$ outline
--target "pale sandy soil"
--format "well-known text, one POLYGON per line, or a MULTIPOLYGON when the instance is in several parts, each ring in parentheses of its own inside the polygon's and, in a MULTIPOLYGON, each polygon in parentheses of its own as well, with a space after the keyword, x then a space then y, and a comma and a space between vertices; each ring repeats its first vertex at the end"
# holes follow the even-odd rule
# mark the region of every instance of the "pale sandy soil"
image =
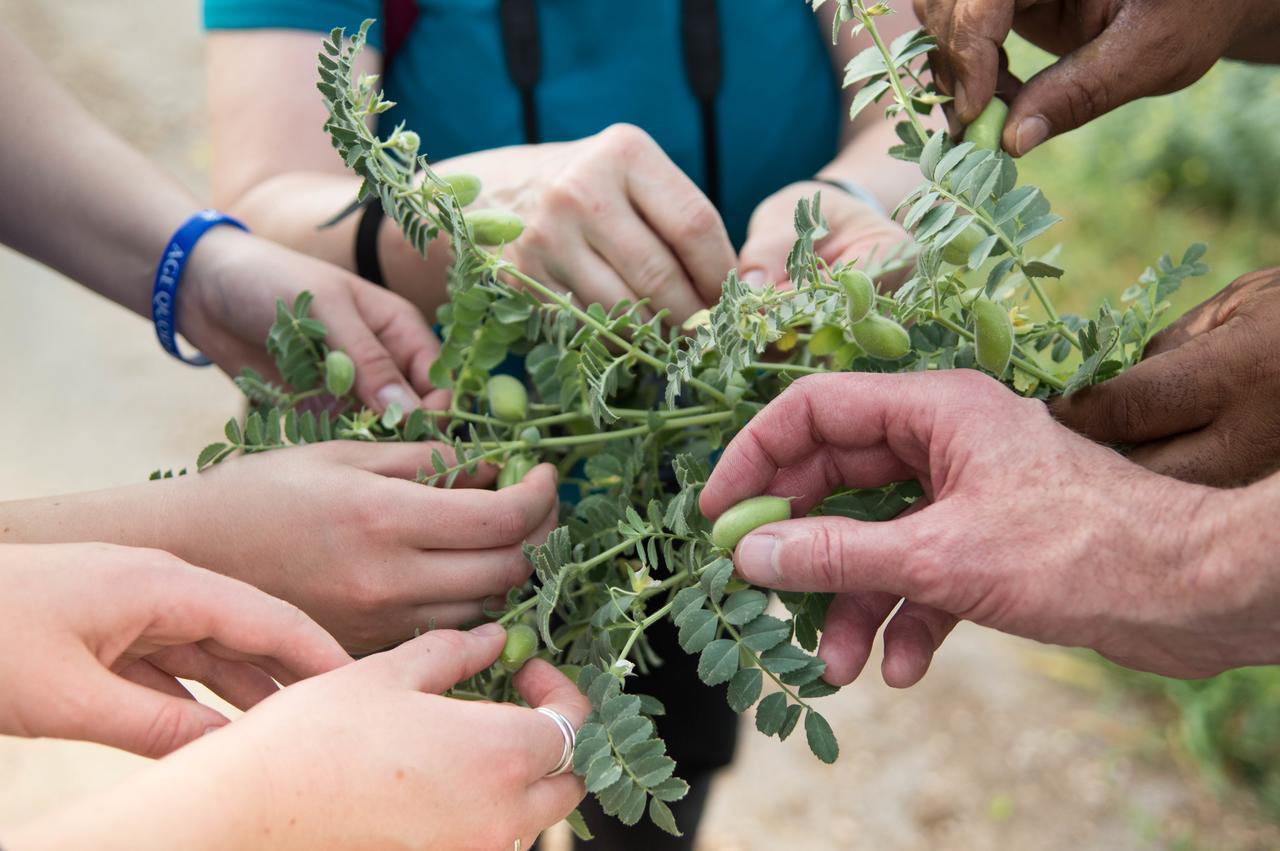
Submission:
MULTIPOLYGON (((800 740, 781 744, 749 733, 737 766, 723 777, 713 798, 701 847, 708 849, 1027 849, 1280 848, 1280 831, 1254 817, 1243 800, 1217 800, 1193 780, 1148 715, 1101 686, 1096 670, 1076 658, 970 628, 960 628, 923 685, 908 692, 892 692, 870 676, 827 704, 843 750, 837 766, 824 767, 809 756, 800 740)), ((22 259, 0 249, 0 500, 135 482, 155 468, 186 465, 236 408, 236 393, 218 373, 186 369, 161 355, 146 324, 22 259)), ((0 0, 0 20, 30 43, 91 108, 202 193, 205 161, 197 3, 187 0, 64 0, 58 3, 0 0)), ((0 739, 0 827, 52 809, 76 795, 108 786, 146 763, 93 745, 0 739)))

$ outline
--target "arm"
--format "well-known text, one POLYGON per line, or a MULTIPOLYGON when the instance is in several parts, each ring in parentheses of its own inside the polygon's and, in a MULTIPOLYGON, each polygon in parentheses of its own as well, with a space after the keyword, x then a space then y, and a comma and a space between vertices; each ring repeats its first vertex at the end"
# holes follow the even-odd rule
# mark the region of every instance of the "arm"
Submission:
MULTIPOLYGON (((0 183, 6 190, 0 210, 0 241, 50 266, 142 316, 148 317, 155 269, 173 231, 200 207, 189 193, 90 117, 70 96, 51 81, 28 50, 0 32, 0 55, 6 59, 7 71, 0 83, 0 142, 7 153, 0 163, 0 183)), ((308 288, 317 296, 315 315, 329 326, 333 346, 347 350, 357 363, 357 394, 379 411, 395 401, 408 411, 432 390, 426 374, 438 345, 426 326, 397 296, 371 288, 340 270, 226 227, 213 230, 198 243, 184 272, 177 326, 197 347, 231 375, 249 365, 269 375, 274 371, 262 345, 274 316, 276 299, 291 300, 308 288)))
POLYGON ((294 607, 239 582, 190 565, 161 551, 93 544, 0 545, 0 682, 0 733, 33 737, 44 736, 94 741, 148 756, 162 756, 229 722, 222 714, 195 701, 176 678, 196 679, 240 709, 248 709, 278 690, 274 680, 290 682, 334 669, 350 661, 331 637, 294 607))
MULTIPOLYGON (((516 146, 474 153, 433 164, 441 175, 465 171, 479 176, 484 188, 474 207, 502 207, 518 213, 527 225, 522 236, 504 250, 506 259, 547 285, 574 292, 584 304, 650 298, 655 307, 669 309, 676 323, 714 301, 735 257, 716 208, 641 129, 617 124, 596 135, 572 142, 516 146)), ((308 33, 274 30, 219 32, 209 36, 210 104, 214 144, 214 189, 217 200, 272 238, 301 251, 354 270, 355 216, 325 231, 316 228, 354 199, 361 181, 347 172, 322 129, 327 114, 314 82, 320 36, 308 33)), ((423 260, 388 219, 379 233, 379 255, 388 284, 430 316, 445 299, 445 273, 451 256, 445 239, 436 239, 423 260)), ((357 74, 377 71, 378 53, 367 48, 357 63, 357 74)))
MULTIPOLYGON (((144 851, 180 848, 204 851, 232 848, 292 851, 322 847, 342 851, 374 847, 440 849, 530 847, 541 831, 567 816, 585 794, 581 780, 571 774, 546 777, 559 760, 565 741, 556 723, 532 708, 448 699, 440 693, 493 664, 503 647, 503 629, 492 624, 467 633, 438 632, 287 689, 224 730, 200 740, 113 788, 4 836, 6 851, 91 847, 105 851, 144 851)), ((529 706, 556 710, 577 729, 591 707, 572 682, 545 662, 535 659, 514 676, 514 687, 529 706)))
MULTIPOLYGON (((554 470, 548 464, 533 470, 519 484, 496 491, 480 489, 494 479, 490 469, 460 480, 456 489, 428 487, 413 482, 418 470, 430 467, 431 444, 378 445, 338 441, 233 459, 201 473, 99 492, 0 504, 0 543, 104 542, 161 549, 204 567, 245 581, 302 608, 353 651, 372 652, 432 628, 456 626, 482 618, 486 608, 498 608, 509 589, 524 583, 532 571, 521 544, 541 542, 556 524, 558 506, 554 470), (236 534, 210 534, 210 518, 236 534)), ((448 458, 449 447, 437 447, 448 458)))
POLYGON ((923 675, 935 650, 959 618, 1046 643, 1090 647, 1122 665, 1179 677, 1203 677, 1232 667, 1280 662, 1280 574, 1275 568, 1280 532, 1272 521, 1280 498, 1280 478, 1240 491, 1217 491, 1152 474, 1053 422, 1043 404, 1016 396, 975 371, 889 376, 848 374, 801 379, 752 421, 730 444, 701 497, 702 510, 714 518, 743 498, 762 493, 797 497, 792 510, 802 516, 836 487, 873 487, 915 478, 924 488, 925 497, 898 519, 872 524, 839 517, 805 517, 762 527, 743 538, 735 550, 736 569, 751 582, 785 590, 836 591, 820 648, 831 682, 848 683, 861 671, 876 633, 901 599, 907 601, 884 628, 886 681, 909 686, 923 675))

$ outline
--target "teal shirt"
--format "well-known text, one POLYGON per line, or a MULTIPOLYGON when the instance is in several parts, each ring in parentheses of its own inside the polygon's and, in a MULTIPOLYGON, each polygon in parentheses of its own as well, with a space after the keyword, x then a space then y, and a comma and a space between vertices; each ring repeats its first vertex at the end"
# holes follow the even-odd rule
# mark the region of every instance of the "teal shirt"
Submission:
MULTIPOLYGON (((721 191, 720 210, 734 244, 741 245, 751 213, 764 198, 785 185, 811 177, 836 156, 842 107, 823 28, 803 0, 719 0, 724 79, 716 103, 721 191)), ((705 182, 700 112, 687 80, 681 46, 679 0, 541 0, 538 5, 542 68, 536 96, 542 141, 577 140, 621 121, 647 130, 673 161, 701 187, 705 182)), ((496 10, 498 0, 418 0, 419 16, 387 76, 388 96, 399 104, 385 117, 393 124, 401 120, 421 136, 432 161, 524 142, 520 96, 508 77, 496 10)), ((382 15, 379 0, 204 0, 206 29, 288 28, 326 32, 339 25, 353 31, 363 19, 382 15)), ((375 26, 370 41, 381 48, 382 31, 375 26)))

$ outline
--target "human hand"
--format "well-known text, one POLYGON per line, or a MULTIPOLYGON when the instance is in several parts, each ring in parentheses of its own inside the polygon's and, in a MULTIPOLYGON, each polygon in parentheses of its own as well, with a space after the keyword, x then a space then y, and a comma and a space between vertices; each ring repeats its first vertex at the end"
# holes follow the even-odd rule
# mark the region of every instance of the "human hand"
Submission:
POLYGON ((148 756, 161 756, 229 722, 222 714, 195 701, 176 678, 196 679, 235 706, 245 710, 278 690, 273 678, 288 683, 333 669, 351 661, 336 642, 296 608, 238 581, 193 566, 161 551, 96 544, 0 545, 0 711, 0 733, 94 741, 148 756))
POLYGON ((251 583, 304 609, 353 652, 371 652, 434 628, 457 626, 480 618, 485 608, 501 608, 506 591, 525 582, 532 570, 522 551, 523 542, 541 543, 558 522, 555 469, 548 464, 535 468, 519 484, 496 491, 480 489, 493 481, 493 470, 483 466, 475 476, 462 476, 451 490, 414 483, 418 470, 430 467, 433 447, 451 462, 449 446, 429 444, 376 445, 351 441, 336 441, 232 459, 199 474, 165 481, 164 510, 173 517, 170 549, 190 560, 251 583), (217 517, 221 527, 238 530, 233 537, 208 534, 208 517, 217 517))
POLYGON ((744 498, 764 493, 795 498, 792 512, 801 516, 838 487, 870 488, 915 478, 926 494, 914 508, 891 522, 867 523, 839 517, 805 517, 761 527, 741 540, 734 555, 738 573, 753 583, 784 590, 835 592, 820 649, 830 683, 847 684, 861 671, 878 627, 901 598, 908 600, 884 629, 884 676, 892 686, 917 682, 957 618, 1049 643, 1092 648, 1122 665, 1182 677, 1206 676, 1232 666, 1274 660, 1280 592, 1261 570, 1250 574, 1220 551, 1231 492, 1218 492, 1155 475, 1055 423, 1041 402, 1021 398, 976 371, 891 375, 843 374, 802 378, 750 422, 727 448, 701 496, 701 508, 712 519, 744 498))
MULTIPOLYGON (((585 794, 582 781, 571 773, 547 778, 561 757, 564 741, 556 722, 530 708, 442 697, 442 692, 492 664, 504 646, 503 629, 492 624, 467 633, 434 632, 330 674, 288 688, 232 725, 131 778, 120 788, 14 833, 9 840, 16 849, 82 847, 88 838, 101 850, 253 848, 268 851, 314 849, 492 849, 529 848, 540 832, 568 815, 585 794)), ((546 662, 533 659, 513 678, 518 691, 530 706, 553 708, 578 728, 590 707, 575 685, 546 662)))
POLYGON ((781 283, 787 280, 786 261, 795 240, 794 218, 797 201, 821 192, 821 210, 828 223, 829 234, 814 244, 817 254, 830 265, 867 259, 873 252, 880 258, 909 242, 909 237, 899 225, 864 202, 830 185, 806 181, 787 186, 767 198, 755 209, 749 222, 747 240, 738 256, 738 269, 743 280, 756 287, 768 282, 781 283))
POLYGON ((315 295, 311 316, 326 325, 329 345, 346 352, 356 364, 355 394, 367 405, 381 412, 394 402, 405 412, 421 407, 432 409, 447 406, 447 391, 434 390, 427 374, 439 351, 439 342, 418 310, 402 297, 330 264, 228 228, 216 228, 205 236, 194 251, 183 280, 179 322, 185 336, 208 357, 233 377, 245 366, 275 377, 274 363, 262 345, 276 316, 277 300, 291 304, 304 289, 315 295))
POLYGON ((1198 80, 1220 57, 1280 62, 1280 7, 1265 0, 997 0, 914 0, 916 14, 939 42, 930 64, 940 88, 955 95, 955 111, 962 124, 975 120, 996 89, 1000 46, 1012 30, 1039 46, 1064 58, 1029 80, 1013 100, 1003 135, 1004 149, 1020 157, 1045 140, 1078 127, 1130 101, 1183 88, 1198 80))
POLYGON ((501 207, 518 213, 527 225, 520 237, 504 249, 504 256, 525 273, 547 285, 574 293, 582 304, 599 303, 608 309, 621 300, 648 298, 655 309, 668 308, 674 324, 717 301, 723 280, 734 264, 734 252, 715 206, 644 131, 629 125, 616 125, 583 140, 498 149, 453 159, 436 166, 442 174, 463 170, 481 176, 484 189, 473 207, 501 207))
POLYGON ((1280 399, 1280 267, 1243 276, 1153 338, 1142 362, 1115 378, 1058 400, 1050 408, 1063 423, 1098 441, 1134 446, 1129 459, 1157 472, 1189 481, 1218 486, 1246 485, 1280 469, 1280 425, 1276 419, 1280 399))

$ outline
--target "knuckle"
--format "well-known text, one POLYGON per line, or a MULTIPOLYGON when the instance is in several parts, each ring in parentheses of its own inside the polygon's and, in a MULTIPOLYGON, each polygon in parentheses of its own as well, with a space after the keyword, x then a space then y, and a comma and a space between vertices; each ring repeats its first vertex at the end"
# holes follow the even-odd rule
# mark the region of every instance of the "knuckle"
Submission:
POLYGON ((652 297, 661 293, 670 287, 676 281, 670 266, 661 255, 649 254, 642 258, 636 268, 633 280, 629 282, 634 292, 641 297, 652 297))
POLYGON ((499 543, 508 544, 519 542, 524 538, 526 529, 526 519, 524 513, 519 506, 510 505, 495 508, 491 515, 483 522, 488 528, 499 543))
POLYGON ((824 589, 839 590, 844 588, 846 579, 843 541, 843 537, 833 523, 827 522, 817 526, 809 539, 808 545, 809 549, 808 557, 810 568, 815 585, 824 589))
POLYGON ((608 127, 600 133, 598 137, 603 150, 610 154, 622 157, 633 155, 654 145, 652 139, 647 132, 635 125, 627 123, 617 123, 608 127))
MULTIPOLYGON (((1110 90, 1110 84, 1103 78, 1079 71, 1064 78, 1060 90, 1060 95, 1065 106, 1068 119, 1073 127, 1081 126, 1109 111, 1115 105, 1110 90)), ((1058 127, 1054 130, 1061 131, 1068 128, 1058 127)))
POLYGON ((556 216, 579 212, 581 208, 582 198, 586 197, 587 189, 572 172, 561 176, 548 187, 544 195, 544 206, 551 219, 539 222, 545 230, 549 232, 556 216))
POLYGON ((677 228, 677 236, 682 242, 697 242, 715 236, 720 226, 720 218, 715 209, 705 197, 699 195, 684 203, 680 212, 680 223, 677 228))
POLYGON ((344 596, 352 611, 359 615, 366 616, 381 615, 394 604, 395 598, 391 588, 379 572, 361 571, 349 575, 344 587, 344 596))
POLYGON ((184 744, 189 736, 184 707, 176 701, 166 701, 160 705, 147 724, 141 740, 138 744, 139 751, 142 755, 150 757, 159 757, 167 754, 184 744))
POLYGON ((529 578, 533 571, 533 567, 529 559, 524 556, 523 552, 520 548, 516 548, 507 561, 507 568, 503 577, 503 590, 522 585, 529 578))

